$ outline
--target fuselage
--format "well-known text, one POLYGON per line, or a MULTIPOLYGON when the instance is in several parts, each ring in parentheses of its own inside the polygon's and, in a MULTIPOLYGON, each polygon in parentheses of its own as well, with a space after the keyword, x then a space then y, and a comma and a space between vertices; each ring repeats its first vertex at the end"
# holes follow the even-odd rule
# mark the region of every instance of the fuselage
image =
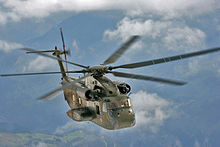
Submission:
MULTIPOLYGON (((120 94, 120 92, 117 93, 117 95, 111 94, 111 96, 102 95, 98 95, 95 100, 88 99, 85 95, 86 94, 81 92, 76 89, 66 89, 65 91, 64 89, 64 94, 65 98, 71 109, 67 111, 67 115, 71 118, 76 121, 90 121, 104 128, 111 130, 130 127, 135 125, 135 115, 133 111, 130 99, 126 94, 120 94)), ((98 82, 94 82, 94 78, 92 83, 98 84, 98 82)), ((91 77, 90 80, 91 82, 91 77)))

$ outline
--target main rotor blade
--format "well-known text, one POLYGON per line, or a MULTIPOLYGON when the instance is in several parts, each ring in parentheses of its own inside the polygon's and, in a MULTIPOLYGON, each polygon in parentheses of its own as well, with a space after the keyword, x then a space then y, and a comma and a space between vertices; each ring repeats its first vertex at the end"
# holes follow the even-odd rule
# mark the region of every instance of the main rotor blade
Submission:
POLYGON ((179 85, 184 85, 188 83, 180 81, 179 81, 167 79, 155 77, 142 75, 131 74, 129 73, 117 72, 111 71, 108 73, 112 73, 114 76, 127 78, 136 79, 151 81, 163 83, 168 84, 177 85, 181 86, 179 85))
POLYGON ((65 62, 70 64, 84 68, 89 68, 86 66, 82 65, 72 62, 63 60, 55 57, 51 55, 48 55, 38 51, 28 48, 21 48, 21 50, 24 50, 30 52, 34 52, 42 56, 57 60, 65 62))
MULTIPOLYGON (((35 73, 23 73, 9 74, 0 74, 0 77, 17 76, 26 76, 29 75, 27 76, 32 75, 40 75, 55 74, 59 74, 62 72, 39 72, 35 73)), ((81 70, 79 71, 69 71, 65 73, 84 73, 87 71, 81 70)))
POLYGON ((83 88, 75 84, 89 76, 91 76, 91 74, 88 74, 80 78, 66 84, 61 87, 58 88, 46 94, 39 98, 37 99, 40 100, 47 100, 52 98, 56 95, 58 94, 63 90, 68 89, 72 87, 76 88, 78 90, 83 92, 87 90, 87 88, 83 88))
POLYGON ((109 63, 114 63, 128 48, 136 41, 137 41, 140 36, 134 35, 135 36, 131 36, 121 47, 108 58, 104 63, 104 65, 111 64, 109 63))
POLYGON ((141 62, 134 63, 121 65, 119 66, 111 67, 111 69, 122 68, 136 68, 145 66, 149 66, 151 65, 163 63, 173 61, 191 57, 198 56, 206 54, 215 52, 220 51, 220 48, 211 48, 213 49, 209 49, 195 52, 179 55, 163 58, 152 60, 141 62))

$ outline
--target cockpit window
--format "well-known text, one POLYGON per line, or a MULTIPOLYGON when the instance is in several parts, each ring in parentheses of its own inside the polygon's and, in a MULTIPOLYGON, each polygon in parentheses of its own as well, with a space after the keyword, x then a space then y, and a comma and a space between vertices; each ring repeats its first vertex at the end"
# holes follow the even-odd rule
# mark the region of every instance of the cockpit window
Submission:
POLYGON ((116 102, 107 102, 107 108, 109 109, 113 109, 126 107, 130 107, 131 106, 130 99, 125 99, 127 100, 124 100, 116 102))

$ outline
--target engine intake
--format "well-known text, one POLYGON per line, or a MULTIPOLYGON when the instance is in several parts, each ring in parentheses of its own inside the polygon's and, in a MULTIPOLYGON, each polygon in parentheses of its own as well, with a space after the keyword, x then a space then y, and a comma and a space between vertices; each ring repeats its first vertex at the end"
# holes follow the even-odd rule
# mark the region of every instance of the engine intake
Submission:
POLYGON ((117 85, 118 88, 121 94, 126 94, 130 92, 131 90, 130 84, 129 86, 127 83, 121 83, 117 85))
POLYGON ((85 97, 90 100, 95 100, 99 98, 97 97, 99 97, 97 92, 92 90, 87 90, 85 93, 85 97))

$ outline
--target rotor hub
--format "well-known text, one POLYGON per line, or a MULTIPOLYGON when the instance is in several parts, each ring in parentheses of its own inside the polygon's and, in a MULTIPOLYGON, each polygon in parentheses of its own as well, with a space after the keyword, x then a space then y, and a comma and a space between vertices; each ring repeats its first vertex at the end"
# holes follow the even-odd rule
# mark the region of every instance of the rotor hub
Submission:
POLYGON ((109 68, 103 65, 99 65, 97 66, 92 66, 88 68, 88 71, 92 73, 93 73, 94 76, 102 76, 106 73, 107 73, 109 69, 107 69, 109 68))

